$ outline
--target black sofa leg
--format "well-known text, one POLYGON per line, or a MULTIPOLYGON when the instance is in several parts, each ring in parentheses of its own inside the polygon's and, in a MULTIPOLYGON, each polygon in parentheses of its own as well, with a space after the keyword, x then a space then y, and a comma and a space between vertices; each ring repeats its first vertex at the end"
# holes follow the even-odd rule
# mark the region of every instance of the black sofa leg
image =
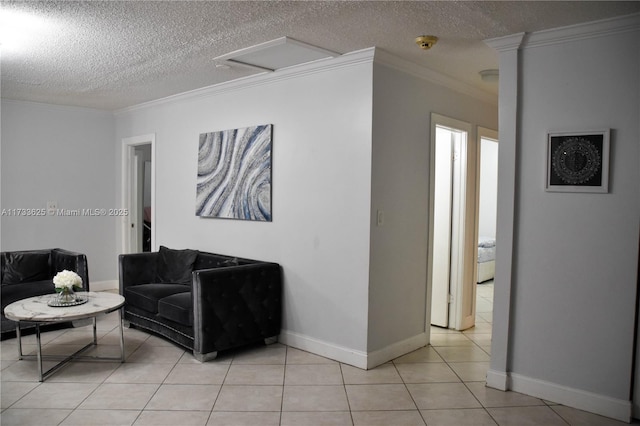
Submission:
POLYGON ((266 345, 270 345, 276 343, 278 339, 278 338, 277 334, 276 336, 272 336, 264 339, 265 346, 266 345))
POLYGON ((205 362, 213 360, 217 357, 217 351, 215 352, 205 353, 207 354, 198 353, 194 351, 193 354, 195 359, 200 362, 205 362))

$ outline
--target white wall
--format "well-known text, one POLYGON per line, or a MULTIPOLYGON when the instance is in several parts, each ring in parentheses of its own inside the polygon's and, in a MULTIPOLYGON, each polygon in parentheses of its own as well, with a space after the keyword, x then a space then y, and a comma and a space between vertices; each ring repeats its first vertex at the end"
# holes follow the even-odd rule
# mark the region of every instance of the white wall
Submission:
MULTIPOLYGON (((430 130, 430 117, 433 112, 473 124, 491 128, 497 128, 497 106, 433 83, 416 75, 394 68, 386 61, 374 64, 373 148, 371 213, 371 243, 368 347, 370 352, 383 351, 377 359, 382 360, 396 350, 427 342, 426 318, 427 294, 427 270, 430 130), (376 226, 376 210, 384 210, 384 225, 376 226)), ((475 141, 475 136, 470 134, 469 141, 475 141)), ((474 156, 469 161, 476 161, 474 156)))
POLYGON ((498 177, 498 143, 488 139, 481 139, 480 172, 479 218, 478 223, 478 235, 495 238, 496 232, 497 191, 498 177))
MULTIPOLYGON (((114 146, 114 120, 111 113, 98 110, 2 100, 1 119, 1 209, 45 209, 48 201, 55 201, 60 209, 111 209, 115 207, 114 146)), ((88 256, 90 283, 117 279, 117 260, 115 254, 115 229, 116 218, 112 216, 51 216, 37 217, 9 216, 3 214, 1 221, 2 233, 0 242, 3 251, 59 247, 84 253, 88 256)))
POLYGON ((431 109, 489 127, 496 127, 497 115, 496 107, 385 66, 373 65, 373 48, 332 60, 333 65, 301 67, 309 72, 290 71, 207 89, 117 112, 117 140, 149 133, 156 134, 156 243, 178 248, 186 247, 278 262, 283 266, 285 281, 282 342, 365 368, 387 359, 393 351, 408 352, 409 347, 401 344, 386 352, 387 348, 407 339, 426 343, 425 333, 429 120, 431 109), (199 218, 195 216, 195 189, 198 137, 201 133, 265 123, 273 123, 273 222, 265 223, 199 218), (372 212, 379 204, 385 211, 385 227, 373 229, 372 212), (371 202, 372 186, 377 202, 371 202))
POLYGON ((512 104, 514 97, 501 89, 501 108, 517 111, 519 130, 518 139, 505 138, 514 123, 500 122, 500 150, 513 153, 513 143, 517 153, 514 174, 506 177, 517 183, 510 197, 515 201, 513 252, 501 257, 508 245, 502 245, 500 223, 498 230, 496 292, 510 293, 511 312, 495 307, 493 324, 505 324, 509 331, 509 342, 494 339, 491 368, 496 374, 505 373, 511 378, 511 388, 572 406, 627 420, 629 416, 638 265, 640 154, 639 104, 640 82, 640 15, 635 17, 531 34, 524 45, 519 69, 512 60, 501 62, 501 76, 519 74, 521 85, 509 88, 519 94, 520 105, 512 104), (548 193, 544 191, 546 135, 549 130, 581 130, 597 128, 612 128, 609 194, 548 193), (510 282, 497 276, 504 260, 513 259, 510 282), (505 353, 507 372, 502 370, 505 353), (513 69, 502 69, 511 62, 513 69))
POLYGON ((329 68, 309 68, 309 72, 287 72, 186 95, 119 112, 117 116, 117 140, 154 132, 156 136, 156 243, 175 248, 190 248, 225 254, 279 262, 284 269, 284 319, 281 341, 356 364, 365 362, 368 299, 370 184, 371 169, 372 51, 335 60, 329 68), (198 138, 200 133, 268 123, 273 123, 272 180, 272 222, 267 223, 195 217, 195 208, 198 138))

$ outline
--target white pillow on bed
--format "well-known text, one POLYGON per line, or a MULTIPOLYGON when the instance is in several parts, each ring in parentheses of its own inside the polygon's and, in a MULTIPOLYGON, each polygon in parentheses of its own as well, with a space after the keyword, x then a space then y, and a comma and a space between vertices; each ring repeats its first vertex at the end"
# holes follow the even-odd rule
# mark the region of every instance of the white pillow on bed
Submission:
POLYGON ((484 237, 482 235, 479 239, 478 247, 488 248, 496 246, 495 245, 495 238, 491 237, 484 237))

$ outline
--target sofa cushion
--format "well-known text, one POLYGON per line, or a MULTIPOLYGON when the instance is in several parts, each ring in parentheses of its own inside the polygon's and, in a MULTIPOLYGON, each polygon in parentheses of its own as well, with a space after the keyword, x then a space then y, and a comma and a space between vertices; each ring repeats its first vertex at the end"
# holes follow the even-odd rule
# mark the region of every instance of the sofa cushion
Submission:
POLYGON ((193 269, 193 265, 196 260, 198 253, 197 251, 188 249, 182 250, 175 250, 160 245, 157 263, 157 278, 160 283, 178 283, 189 284, 191 281, 191 276, 193 269))
POLYGON ((45 280, 41 281, 36 281, 21 285, 7 285, 2 287, 2 296, 1 300, 3 308, 12 303, 19 300, 31 297, 55 293, 55 289, 52 280, 45 280))
POLYGON ((161 299, 158 303, 158 315, 175 322, 188 326, 193 326, 193 313, 192 296, 191 292, 185 292, 183 293, 175 294, 161 299))
POLYGON ((190 292, 190 288, 182 284, 152 283, 132 286, 125 289, 124 294, 127 304, 134 306, 154 314, 158 312, 158 304, 159 300, 171 295, 184 292, 190 292))
POLYGON ((4 269, 2 276, 2 284, 17 284, 29 282, 46 280, 51 278, 50 267, 50 251, 24 251, 22 252, 10 252, 4 253, 5 258, 4 269))

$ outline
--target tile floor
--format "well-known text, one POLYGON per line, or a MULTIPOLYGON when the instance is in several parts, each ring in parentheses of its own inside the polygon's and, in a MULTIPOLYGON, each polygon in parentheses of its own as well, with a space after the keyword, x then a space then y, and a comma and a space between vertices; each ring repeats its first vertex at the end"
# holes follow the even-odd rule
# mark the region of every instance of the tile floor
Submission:
MULTIPOLYGON (((35 361, 28 360, 18 361, 15 339, 1 342, 1 403, 0 424, 8 425, 262 425, 430 425, 613 425, 622 423, 513 392, 502 392, 486 388, 484 382, 490 353, 493 284, 489 283, 478 287, 477 327, 461 333, 437 328, 432 329, 432 346, 420 349, 369 371, 365 371, 280 344, 258 347, 221 355, 217 360, 202 364, 195 361, 191 354, 159 338, 135 329, 125 329, 126 363, 73 362, 42 383, 38 382, 35 361)), ((90 338, 90 326, 43 333, 44 353, 70 353, 90 338)), ((117 315, 109 314, 98 321, 99 346, 95 349, 103 354, 117 355, 119 350, 117 335, 117 315)), ((27 336, 24 352, 34 351, 35 336, 27 336)))

